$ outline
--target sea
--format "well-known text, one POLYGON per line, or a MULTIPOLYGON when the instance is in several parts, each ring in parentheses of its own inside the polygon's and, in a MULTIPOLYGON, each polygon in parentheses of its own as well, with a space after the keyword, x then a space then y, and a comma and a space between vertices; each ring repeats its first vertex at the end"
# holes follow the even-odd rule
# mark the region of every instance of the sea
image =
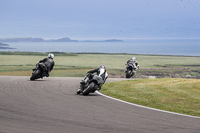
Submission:
POLYGON ((10 45, 8 46, 15 49, 0 49, 0 51, 7 51, 32 52, 56 52, 77 53, 105 53, 116 54, 120 53, 121 54, 132 54, 159 55, 170 55, 191 56, 200 56, 200 39, 136 39, 132 40, 125 40, 122 42, 2 42, 10 45))

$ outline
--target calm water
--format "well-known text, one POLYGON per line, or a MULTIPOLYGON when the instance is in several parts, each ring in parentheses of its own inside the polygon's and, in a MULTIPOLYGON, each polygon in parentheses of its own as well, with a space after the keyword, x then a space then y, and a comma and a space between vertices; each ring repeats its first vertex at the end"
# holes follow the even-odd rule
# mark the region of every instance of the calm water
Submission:
POLYGON ((181 55, 196 56, 200 56, 200 39, 191 39, 183 40, 185 39, 180 40, 176 39, 178 40, 131 40, 123 42, 42 42, 38 43, 26 42, 5 42, 11 46, 12 48, 17 48, 15 49, 0 49, 0 51, 19 51, 40 52, 59 52, 78 53, 119 53, 140 54, 145 54, 166 55, 181 55))

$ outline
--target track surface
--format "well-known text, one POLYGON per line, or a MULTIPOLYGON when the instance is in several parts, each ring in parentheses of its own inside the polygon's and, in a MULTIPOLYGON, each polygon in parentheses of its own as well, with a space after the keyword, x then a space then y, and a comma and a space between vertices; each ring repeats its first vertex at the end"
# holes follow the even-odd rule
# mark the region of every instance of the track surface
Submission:
MULTIPOLYGON (((155 111, 134 106, 119 102, 99 95, 94 93, 88 96, 76 95, 76 91, 82 78, 56 78, 52 77, 46 78, 36 81, 30 81, 28 77, 0 76, 0 133, 52 133, 129 133, 200 133, 200 119, 187 117, 155 111)), ((119 80, 117 79, 108 79, 108 81, 119 80)))

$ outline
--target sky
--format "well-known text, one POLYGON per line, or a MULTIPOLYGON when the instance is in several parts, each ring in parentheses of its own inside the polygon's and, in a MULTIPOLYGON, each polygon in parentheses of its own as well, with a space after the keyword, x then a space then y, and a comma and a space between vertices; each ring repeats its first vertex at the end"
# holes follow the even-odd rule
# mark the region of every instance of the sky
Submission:
POLYGON ((200 0, 0 0, 0 38, 28 37, 52 38, 57 38, 68 37, 72 39, 113 39, 129 39, 148 38, 152 39, 159 38, 182 38, 186 39, 195 38, 200 39, 200 0))

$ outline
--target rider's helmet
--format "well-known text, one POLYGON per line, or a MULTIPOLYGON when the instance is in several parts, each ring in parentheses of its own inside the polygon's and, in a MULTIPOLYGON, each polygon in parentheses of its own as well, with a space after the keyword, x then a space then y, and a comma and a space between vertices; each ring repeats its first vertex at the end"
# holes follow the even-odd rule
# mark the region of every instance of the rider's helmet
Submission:
POLYGON ((102 69, 106 70, 106 66, 102 64, 102 66, 101 64, 99 68, 102 69))
POLYGON ((49 58, 53 59, 54 57, 54 55, 53 54, 49 54, 48 57, 49 58))
POLYGON ((136 59, 133 55, 132 59, 135 63, 136 59))

